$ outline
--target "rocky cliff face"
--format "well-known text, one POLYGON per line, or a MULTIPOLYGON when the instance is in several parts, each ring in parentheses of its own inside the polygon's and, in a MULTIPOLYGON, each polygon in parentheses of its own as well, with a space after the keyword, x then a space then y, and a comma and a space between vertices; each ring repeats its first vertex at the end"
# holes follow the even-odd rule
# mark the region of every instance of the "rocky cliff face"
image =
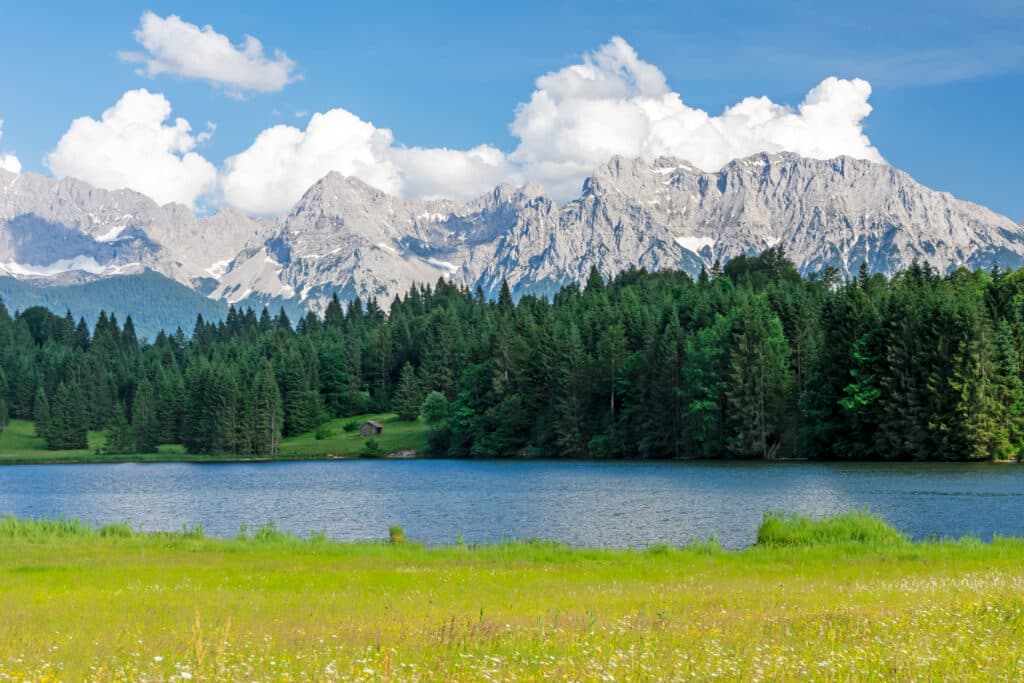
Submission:
POLYGON ((331 173, 313 185, 285 217, 258 222, 230 209, 204 218, 178 205, 159 206, 142 195, 126 190, 106 193, 79 182, 0 172, 0 268, 18 277, 67 277, 67 273, 84 272, 94 277, 137 269, 152 269, 231 303, 285 300, 321 309, 330 296, 376 298, 384 304, 416 283, 432 283, 442 276, 493 295, 506 279, 515 293, 551 293, 566 283, 583 280, 592 266, 608 276, 634 266, 654 270, 678 267, 695 274, 704 265, 779 245, 804 273, 833 266, 850 276, 864 261, 873 272, 893 273, 918 258, 942 269, 1024 266, 1024 227, 985 208, 927 188, 892 166, 842 157, 821 162, 789 154, 762 154, 728 163, 720 172, 706 173, 678 159, 660 158, 652 162, 614 157, 585 182, 580 198, 559 207, 539 186, 502 186, 465 205, 445 200, 415 201, 390 196, 360 181, 331 173))
POLYGON ((0 270, 19 277, 65 277, 76 272, 100 276, 153 270, 185 284, 194 285, 206 278, 218 278, 247 241, 265 239, 270 226, 251 219, 234 210, 226 210, 210 217, 198 217, 186 207, 174 204, 160 206, 146 196, 130 190, 105 191, 73 179, 52 180, 32 173, 14 174, 0 170, 0 270))
POLYGON ((638 159, 614 158, 586 181, 580 198, 560 207, 535 186, 516 188, 502 186, 469 204, 405 201, 388 196, 357 181, 332 174, 313 187, 285 220, 263 249, 238 260, 222 284, 221 294, 265 291, 270 294, 322 297, 337 289, 345 296, 389 298, 415 282, 429 282, 441 275, 493 295, 505 278, 516 293, 548 293, 569 282, 583 280, 593 265, 608 276, 633 266, 654 270, 678 267, 695 274, 704 265, 780 245, 804 273, 833 266, 850 276, 864 261, 873 272, 893 273, 918 258, 942 269, 1024 265, 1024 231, 1021 226, 980 206, 926 188, 892 166, 847 158, 819 161, 788 154, 763 154, 732 162, 717 173, 705 173, 678 159, 661 158, 650 164, 638 159), (281 284, 264 285, 272 269, 281 284))

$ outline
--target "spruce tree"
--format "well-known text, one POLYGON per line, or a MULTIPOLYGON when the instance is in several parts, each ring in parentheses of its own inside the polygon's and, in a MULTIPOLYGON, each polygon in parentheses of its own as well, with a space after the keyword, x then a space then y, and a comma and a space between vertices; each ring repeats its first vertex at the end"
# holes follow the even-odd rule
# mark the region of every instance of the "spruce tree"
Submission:
POLYGON ((791 379, 789 362, 790 350, 784 336, 781 323, 761 296, 755 296, 741 305, 730 351, 730 380, 726 394, 730 409, 730 449, 737 455, 745 456, 756 455, 766 458, 773 457, 780 445, 786 445, 784 431, 788 391, 791 379))
POLYGON ((113 421, 106 431, 106 443, 104 449, 105 454, 117 455, 130 454, 136 452, 136 445, 133 431, 131 426, 126 418, 123 406, 119 404, 115 409, 113 421))
POLYGON ((558 364, 553 386, 554 394, 554 419, 547 427, 553 434, 553 440, 558 449, 557 455, 576 457, 584 455, 589 437, 586 412, 589 393, 587 378, 588 359, 575 324, 571 323, 561 329, 557 338, 558 350, 558 364))
POLYGON ((66 382, 61 382, 56 392, 51 412, 51 417, 46 431, 47 447, 51 450, 62 450, 83 449, 88 447, 87 438, 88 429, 82 392, 77 382, 71 380, 66 382))
POLYGON ((258 454, 273 455, 277 454, 279 449, 284 417, 281 396, 272 368, 269 364, 265 364, 256 379, 252 394, 254 399, 252 420, 253 430, 253 451, 258 454))
POLYGON ((44 439, 48 439, 51 419, 50 405, 43 387, 41 383, 36 390, 33 413, 33 417, 35 421, 35 435, 44 439))
POLYGON ((8 395, 8 385, 5 374, 1 366, 0 369, 0 432, 5 431, 8 425, 9 416, 8 395))
MULTIPOLYGON (((343 339, 335 332, 329 332, 328 337, 319 345, 318 358, 319 385, 325 411, 332 417, 339 417, 350 413, 352 406, 351 385, 347 352, 343 339)), ((335 326, 342 324, 336 321, 335 326)))
POLYGON ((418 418, 422 401, 422 396, 417 377, 414 369, 410 362, 406 362, 402 368, 397 389, 394 396, 393 407, 401 420, 408 421, 414 421, 418 418))
POLYGON ((137 387, 132 408, 132 425, 137 451, 141 453, 152 453, 157 452, 157 447, 160 442, 162 427, 152 384, 144 377, 137 387))

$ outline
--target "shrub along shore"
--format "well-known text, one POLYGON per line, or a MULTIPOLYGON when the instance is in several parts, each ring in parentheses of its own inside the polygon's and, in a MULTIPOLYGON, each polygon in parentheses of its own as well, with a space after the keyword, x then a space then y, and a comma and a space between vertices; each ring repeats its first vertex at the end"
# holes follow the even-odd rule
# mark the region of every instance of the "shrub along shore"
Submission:
POLYGON ((1024 541, 1013 539, 911 542, 876 518, 857 513, 819 521, 789 515, 767 515, 751 548, 729 552, 711 541, 680 549, 661 545, 636 550, 582 549, 545 541, 429 548, 406 539, 400 528, 389 530, 390 542, 336 543, 319 536, 301 540, 267 525, 229 540, 206 538, 200 528, 171 533, 139 533, 121 524, 97 528, 72 520, 34 521, 0 517, 0 680, 180 681, 329 680, 672 680, 852 680, 1019 680, 1024 674, 1024 617, 1024 541))

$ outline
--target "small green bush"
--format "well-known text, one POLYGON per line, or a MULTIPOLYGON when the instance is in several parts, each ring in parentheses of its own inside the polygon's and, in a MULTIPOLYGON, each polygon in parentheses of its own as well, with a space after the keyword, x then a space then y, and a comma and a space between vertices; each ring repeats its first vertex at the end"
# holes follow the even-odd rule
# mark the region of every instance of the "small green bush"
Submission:
POLYGON ((364 444, 362 455, 368 457, 377 457, 382 454, 382 450, 378 441, 372 438, 368 438, 364 444))
POLYGON ((334 435, 330 428, 326 424, 322 424, 316 428, 315 433, 315 440, 319 440, 318 441, 327 439, 334 435))
POLYGON ((790 514, 768 510, 765 514, 758 531, 757 544, 768 546, 814 546, 844 544, 854 544, 887 547, 902 545, 907 540, 900 532, 879 518, 865 512, 851 512, 816 520, 800 514, 790 514))
POLYGON ((389 527, 389 544, 396 544, 405 542, 406 538, 404 530, 400 525, 393 525, 389 527))
POLYGON ((343 430, 346 432, 354 432, 358 430, 360 426, 359 421, 351 420, 343 424, 343 430))

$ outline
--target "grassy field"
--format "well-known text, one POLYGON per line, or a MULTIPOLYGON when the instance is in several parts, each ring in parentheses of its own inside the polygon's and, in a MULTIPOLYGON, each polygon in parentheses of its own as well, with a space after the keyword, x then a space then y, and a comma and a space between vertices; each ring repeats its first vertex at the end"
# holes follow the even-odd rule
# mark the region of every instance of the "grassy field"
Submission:
POLYGON ((333 420, 320 428, 322 439, 316 439, 316 431, 283 439, 279 455, 272 457, 252 456, 187 454, 183 446, 179 444, 160 445, 158 453, 148 454, 114 455, 96 454, 105 445, 105 435, 101 432, 90 432, 88 436, 89 449, 57 451, 46 450, 43 439, 36 437, 34 423, 26 420, 11 420, 6 430, 0 432, 0 464, 53 463, 141 462, 183 461, 192 462, 217 462, 272 459, 279 460, 339 457, 357 457, 367 455, 366 448, 368 439, 362 438, 357 431, 346 432, 343 427, 350 422, 360 423, 370 418, 384 424, 384 432, 374 439, 380 456, 400 451, 416 451, 423 454, 427 445, 428 428, 423 421, 404 422, 391 413, 378 413, 333 420))
POLYGON ((34 422, 23 420, 10 420, 6 429, 0 432, 0 463, 10 460, 20 460, 44 455, 57 459, 73 459, 91 455, 106 442, 103 432, 90 431, 88 435, 89 449, 50 451, 46 451, 43 439, 35 436, 35 427, 34 422))
POLYGON ((368 439, 361 437, 358 431, 345 431, 345 425, 349 423, 358 425, 367 420, 379 421, 384 427, 382 434, 372 438, 376 443, 381 455, 404 450, 411 450, 423 453, 427 448, 428 427, 422 419, 413 422, 401 421, 394 413, 382 413, 335 419, 322 427, 330 435, 317 441, 315 431, 288 438, 283 441, 280 451, 282 456, 305 456, 329 454, 343 456, 356 456, 364 453, 368 439))
POLYGON ((877 521, 854 515, 821 523, 773 517, 762 528, 758 546, 728 553, 711 543, 687 549, 656 547, 643 551, 581 550, 545 543, 427 549, 412 543, 335 544, 320 538, 299 540, 266 528, 232 541, 208 539, 193 530, 177 534, 141 535, 119 526, 95 530, 73 522, 0 522, 0 681, 67 681, 560 680, 1020 680, 1024 675, 1024 541, 908 543, 877 521))

